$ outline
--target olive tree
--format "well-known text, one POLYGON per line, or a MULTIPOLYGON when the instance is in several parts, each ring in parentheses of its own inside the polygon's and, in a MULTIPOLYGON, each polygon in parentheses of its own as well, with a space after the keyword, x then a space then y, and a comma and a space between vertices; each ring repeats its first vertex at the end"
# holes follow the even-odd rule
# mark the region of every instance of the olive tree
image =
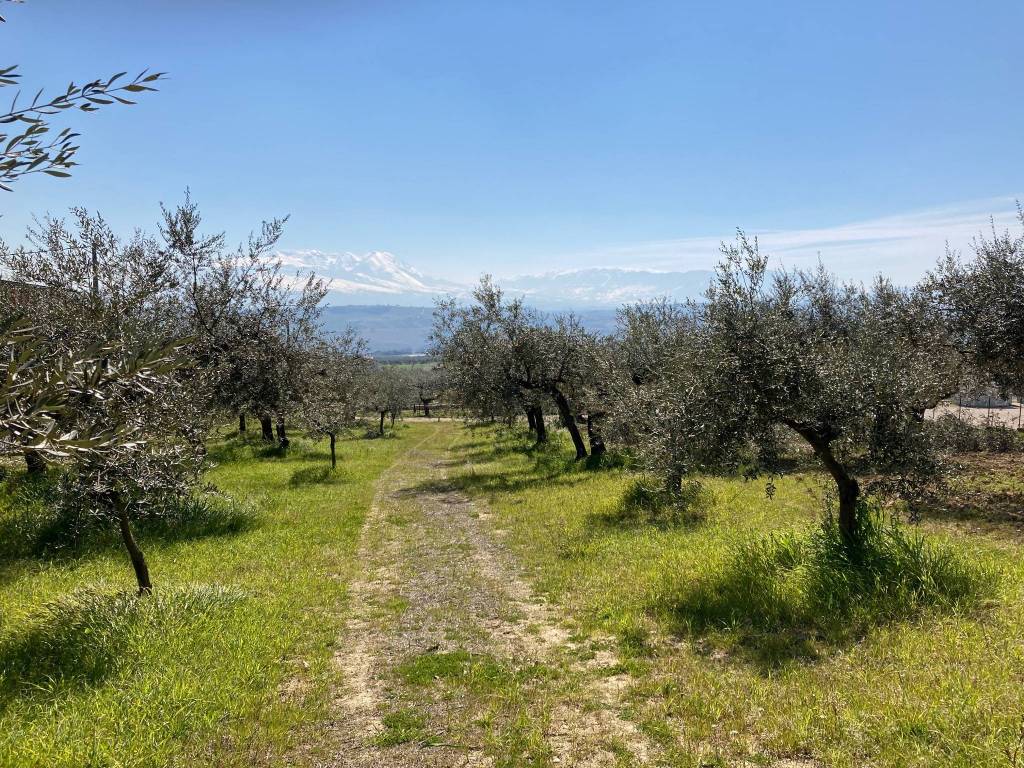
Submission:
POLYGON ((498 399, 524 408, 540 442, 546 437, 542 405, 545 399, 554 403, 575 447, 577 459, 587 458, 587 448, 577 425, 579 410, 576 400, 582 388, 581 375, 585 365, 588 336, 577 319, 569 314, 549 321, 518 299, 507 301, 499 287, 485 276, 473 292, 474 304, 463 306, 453 301, 440 303, 435 311, 432 347, 455 386, 461 389, 463 398, 489 404, 498 399))
POLYGON ((890 465, 901 464, 910 473, 930 463, 917 461, 928 445, 921 437, 921 412, 957 385, 961 371, 958 360, 946 348, 944 331, 916 296, 879 279, 870 287, 840 283, 824 270, 769 273, 767 257, 741 231, 734 245, 723 246, 723 259, 698 315, 704 337, 699 364, 705 373, 706 398, 729 408, 729 430, 761 442, 769 439, 771 426, 784 425, 805 440, 837 485, 839 508, 839 527, 848 543, 857 539, 861 487, 855 474, 855 459, 882 441, 890 465))
POLYGON ((618 331, 614 343, 615 365, 611 381, 610 426, 613 437, 635 456, 643 467, 661 478, 666 493, 673 497, 680 495, 684 477, 700 468, 702 458, 716 441, 700 439, 700 430, 711 421, 712 412, 699 406, 706 400, 707 383, 701 380, 702 362, 699 326, 685 306, 663 301, 653 301, 624 307, 618 312, 618 331))
POLYGON ((356 424, 372 371, 372 362, 365 352, 365 342, 350 331, 345 334, 323 339, 310 350, 304 362, 307 390, 299 408, 300 418, 312 436, 326 436, 329 440, 331 468, 335 469, 337 464, 336 449, 337 437, 356 424))
POLYGON ((189 430, 171 427, 187 409, 180 387, 171 374, 184 363, 178 346, 130 350, 115 344, 97 345, 78 355, 66 353, 41 357, 31 328, 6 321, 0 324, 0 340, 7 365, 0 388, 0 449, 31 452, 71 462, 63 478, 65 499, 103 518, 116 520, 137 577, 140 595, 151 591, 152 584, 145 558, 132 533, 131 519, 168 496, 182 493, 197 475, 202 453, 201 444, 189 430), (152 429, 155 420, 159 434, 154 437, 152 429))
POLYGON ((27 228, 27 245, 12 247, 0 240, 0 265, 13 283, 23 285, 21 309, 32 321, 46 348, 53 351, 83 348, 91 344, 117 339, 129 345, 147 343, 174 334, 180 330, 171 302, 178 282, 170 261, 155 239, 138 230, 126 238, 119 237, 100 214, 78 207, 70 210, 70 221, 48 215, 27 228))
POLYGON ((88 431, 104 436, 104 442, 94 450, 79 451, 62 479, 65 501, 102 520, 116 523, 133 568, 140 596, 152 592, 153 584, 145 556, 133 533, 132 520, 160 514, 189 494, 198 482, 204 455, 202 436, 193 431, 188 405, 191 396, 172 373, 188 363, 180 347, 173 346, 158 350, 135 351, 111 349, 102 366, 107 387, 84 389, 76 395, 75 419, 88 431))
POLYGON ((200 368, 209 374, 211 405, 237 414, 244 432, 246 411, 258 415, 264 440, 274 441, 274 417, 277 416, 277 440, 286 447, 285 415, 298 410, 307 381, 302 377, 303 361, 308 349, 317 343, 322 300, 326 293, 326 283, 313 274, 288 275, 273 254, 287 219, 271 219, 235 248, 229 248, 224 233, 207 234, 202 231, 202 216, 197 205, 187 193, 184 202, 173 208, 162 207, 163 219, 160 229, 177 285, 174 312, 181 320, 183 334, 192 339, 190 350, 200 368))
MULTIPOLYGON (((139 231, 124 239, 116 235, 102 217, 83 208, 73 208, 69 220, 48 216, 27 229, 28 246, 10 247, 0 241, 0 265, 10 277, 8 292, 18 292, 20 310, 31 320, 40 356, 76 356, 96 346, 107 347, 107 361, 121 350, 142 347, 156 348, 187 334, 176 300, 179 281, 170 258, 155 239, 139 231)), ((176 373, 182 383, 187 382, 195 395, 188 403, 200 404, 207 372, 195 367, 176 373)), ((30 472, 44 470, 43 454, 31 451, 25 453, 30 472)), ((58 418, 65 430, 75 428, 75 411, 66 408, 58 418)), ((204 423, 200 413, 193 428, 201 429, 204 423)))
POLYGON ((367 401, 371 408, 379 415, 378 434, 384 436, 385 418, 389 417, 393 429, 397 416, 412 402, 414 397, 419 397, 422 391, 419 387, 421 379, 408 372, 408 370, 396 365, 376 365, 368 382, 367 401))
POLYGON ((1017 233, 992 231, 991 237, 980 236, 973 244, 973 259, 965 260, 960 253, 950 251, 924 283, 924 288, 934 297, 955 348, 972 362, 987 379, 994 381, 1002 388, 1018 394, 1024 391, 1024 208, 1018 207, 1018 217, 1022 228, 1017 233))
POLYGON ((412 386, 415 392, 415 396, 422 406, 424 416, 430 418, 430 406, 441 396, 445 388, 445 379, 443 371, 433 366, 416 366, 411 374, 412 386))
POLYGON ((536 432, 539 443, 546 440, 542 402, 530 393, 523 392, 505 373, 500 364, 492 338, 495 329, 484 308, 480 303, 464 306, 453 299, 446 299, 438 303, 434 313, 431 350, 438 358, 447 380, 450 393, 462 408, 475 413, 482 418, 491 419, 517 412, 526 414, 531 430, 536 432))

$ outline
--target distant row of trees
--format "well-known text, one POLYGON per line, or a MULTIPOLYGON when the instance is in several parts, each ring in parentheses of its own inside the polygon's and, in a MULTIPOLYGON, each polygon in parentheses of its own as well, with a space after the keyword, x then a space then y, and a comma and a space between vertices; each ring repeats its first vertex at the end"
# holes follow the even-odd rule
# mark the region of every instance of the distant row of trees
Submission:
POLYGON ((822 267, 812 271, 771 271, 756 241, 742 234, 725 247, 712 284, 701 301, 640 303, 620 309, 617 333, 605 337, 586 331, 572 314, 549 318, 506 296, 492 280, 483 278, 468 305, 450 299, 436 307, 432 346, 458 402, 483 417, 512 419, 523 415, 539 443, 548 439, 544 412, 554 409, 573 442, 577 459, 604 454, 609 439, 662 478, 666 495, 678 496, 687 477, 751 462, 770 471, 777 465, 781 443, 790 435, 804 441, 836 484, 839 526, 848 541, 856 541, 863 493, 857 470, 869 471, 878 486, 909 497, 941 469, 924 421, 924 412, 958 391, 990 381, 1011 392, 1024 391, 1024 234, 997 234, 977 240, 973 260, 950 253, 921 284, 905 290, 880 277, 870 287, 840 282, 822 267))

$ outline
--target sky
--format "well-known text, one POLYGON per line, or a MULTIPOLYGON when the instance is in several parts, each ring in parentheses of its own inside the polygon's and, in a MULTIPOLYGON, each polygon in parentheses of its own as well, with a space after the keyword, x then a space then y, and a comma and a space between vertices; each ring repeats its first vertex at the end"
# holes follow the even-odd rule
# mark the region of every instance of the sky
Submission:
POLYGON ((799 265, 819 258, 840 275, 865 278, 880 270, 909 281, 933 264, 947 241, 960 249, 994 216, 999 229, 1012 224, 1016 198, 1024 198, 1023 3, 1018 0, 863 0, 859 2, 539 2, 265 2, 254 0, 147 2, 28 0, 22 4, 1 3, 8 23, 0 27, 1 64, 19 64, 26 92, 145 67, 169 72, 169 79, 137 105, 59 119, 82 133, 79 166, 71 179, 28 178, 0 197, 0 237, 18 243, 33 214, 61 213, 73 204, 99 210, 119 229, 156 228, 160 202, 175 203, 189 187, 209 226, 238 241, 267 217, 290 215, 281 247, 288 250, 389 251, 426 273, 457 280, 595 266, 688 270, 712 266, 718 242, 742 226, 785 263, 799 265))

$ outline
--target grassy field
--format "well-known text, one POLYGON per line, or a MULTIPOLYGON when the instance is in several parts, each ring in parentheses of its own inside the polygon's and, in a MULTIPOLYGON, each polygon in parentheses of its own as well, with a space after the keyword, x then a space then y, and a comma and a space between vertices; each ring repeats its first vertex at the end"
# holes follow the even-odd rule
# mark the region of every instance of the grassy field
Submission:
MULTIPOLYGON (((826 486, 814 472, 778 478, 770 499, 763 479, 711 478, 687 514, 665 520, 627 502, 641 500, 635 475, 620 466, 589 469, 573 462, 563 434, 539 451, 522 435, 446 422, 402 424, 395 439, 342 441, 337 474, 329 474, 324 447, 298 440, 288 455, 231 437, 216 445, 209 479, 231 499, 178 527, 141 527, 157 590, 151 598, 136 600, 128 561, 117 540, 105 535, 56 550, 46 544, 47 505, 15 472, 0 484, 0 766, 147 766, 307 764, 320 753, 352 747, 350 728, 326 734, 323 724, 336 721, 341 673, 331 662, 339 632, 375 655, 382 729, 367 748, 431 765, 452 735, 464 734, 503 765, 555 766, 560 747, 554 724, 567 703, 604 706, 587 691, 602 674, 625 679, 622 713, 656 749, 652 765, 697 766, 1024 766, 1024 534, 1004 517, 981 518, 985 498, 1018 493, 1022 473, 1013 456, 975 459, 991 482, 971 482, 971 504, 927 519, 907 537, 886 538, 913 578, 885 578, 874 584, 831 582, 828 542, 816 538, 826 486), (505 653, 481 632, 493 624, 512 646, 554 642, 543 663, 505 653), (507 586, 520 577, 508 554, 524 566, 531 589, 551 599, 543 610, 507 586), (388 468, 385 505, 367 519, 378 482, 388 468), (360 588, 367 618, 350 634, 360 588), (615 664, 587 656, 612 644, 615 664), (462 505, 452 488, 476 500, 462 505)), ((637 765, 623 741, 616 766, 637 765)))
POLYGON ((740 620, 711 620, 699 608, 736 566, 739 544, 770 532, 780 541, 809 531, 819 518, 824 485, 812 474, 777 479, 774 498, 766 499, 765 482, 715 477, 706 481, 713 495, 691 519, 661 525, 624 512, 623 498, 634 482, 625 470, 572 467, 564 450, 531 451, 521 437, 498 439, 492 430, 482 429, 464 439, 456 454, 465 462, 455 478, 463 490, 489 500, 499 529, 528 568, 536 586, 569 612, 581 637, 607 634, 616 638, 631 677, 631 717, 662 747, 668 765, 1019 766, 1024 762, 1024 539, 1014 526, 986 525, 984 534, 966 531, 971 520, 922 524, 929 542, 970 572, 991 576, 986 600, 909 606, 895 599, 867 605, 837 632, 827 616, 792 615, 764 624, 740 620))
POLYGON ((47 513, 40 503, 25 500, 15 473, 0 486, 0 526, 4 540, 0 564, 0 765, 82 768, 86 766, 249 765, 270 761, 287 750, 302 726, 322 719, 332 672, 328 661, 341 624, 353 553, 379 475, 414 438, 418 427, 407 427, 397 439, 341 441, 337 474, 329 474, 324 447, 299 440, 285 457, 263 446, 229 439, 215 446, 209 479, 242 505, 223 518, 194 522, 182 530, 143 530, 142 541, 157 590, 151 599, 135 600, 127 557, 116 540, 100 538, 59 553, 14 545, 28 539, 47 513))

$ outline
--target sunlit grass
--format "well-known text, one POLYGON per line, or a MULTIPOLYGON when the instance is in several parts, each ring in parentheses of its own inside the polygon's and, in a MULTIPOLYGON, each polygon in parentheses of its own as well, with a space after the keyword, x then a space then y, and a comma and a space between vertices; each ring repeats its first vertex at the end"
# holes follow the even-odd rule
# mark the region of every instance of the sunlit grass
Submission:
MULTIPOLYGON (((408 444, 417 427, 409 427, 398 440, 347 440, 340 443, 338 472, 328 472, 325 448, 299 439, 286 455, 232 438, 215 448, 209 479, 253 514, 240 522, 229 509, 200 531, 189 518, 176 527, 139 526, 156 588, 152 598, 135 599, 132 572, 116 538, 99 536, 77 547, 0 558, 0 766, 69 766, 246 765, 286 751, 302 725, 316 722, 326 713, 331 647, 345 618, 342 611, 362 522, 372 500, 375 479, 408 444)), ((20 515, 18 526, 32 523, 22 500, 0 493, 0 516, 20 515)))
POLYGON ((1024 721, 1024 554, 1014 531, 979 538, 953 525, 921 526, 921 548, 910 530, 901 557, 920 573, 897 585, 881 579, 875 590, 829 582, 839 571, 805 549, 821 521, 823 479, 807 474, 776 478, 774 498, 767 498, 764 481, 708 477, 704 482, 715 500, 701 516, 669 526, 628 512, 636 481, 623 469, 590 470, 573 464, 564 444, 536 452, 521 438, 496 439, 493 430, 482 428, 467 434, 460 452, 470 462, 456 477, 461 488, 490 499, 495 513, 492 521, 529 569, 536 585, 572 613, 580 634, 606 633, 615 637, 633 675, 633 712, 642 730, 664 747, 669 765, 732 765, 744 758, 768 764, 779 758, 812 759, 828 766, 1007 765, 1007 751, 1015 749, 1024 721), (681 599, 701 594, 722 609, 722 576, 752 573, 737 556, 771 534, 797 548, 786 563, 786 548, 763 544, 761 553, 787 575, 763 586, 775 591, 759 606, 749 590, 706 621, 681 612, 681 599), (826 618, 828 595, 847 601, 826 618), (790 579, 798 562, 805 576, 790 579), (827 631, 834 620, 848 631, 827 631), (773 607, 783 612, 773 617, 762 612, 773 607))

